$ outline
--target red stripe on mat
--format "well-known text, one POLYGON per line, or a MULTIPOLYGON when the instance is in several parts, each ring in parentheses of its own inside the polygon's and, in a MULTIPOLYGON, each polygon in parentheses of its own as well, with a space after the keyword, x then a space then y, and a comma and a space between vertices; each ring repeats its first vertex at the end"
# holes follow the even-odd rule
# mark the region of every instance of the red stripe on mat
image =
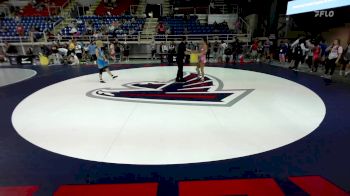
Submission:
POLYGON ((226 180, 219 180, 199 181, 195 181, 179 182, 179 196, 193 196, 197 195, 204 196, 234 195, 264 196, 284 196, 284 194, 275 181, 271 178, 264 179, 248 179, 226 180))
POLYGON ((37 186, 15 186, 11 187, 0 187, 0 196, 33 196, 36 191, 38 191, 39 187, 37 186))
POLYGON ((304 176, 300 177, 289 177, 289 180, 296 184, 297 185, 311 196, 350 196, 349 194, 345 192, 335 185, 323 178, 319 176, 304 176))
POLYGON ((139 196, 157 196, 158 183, 140 183, 136 184, 116 184, 94 185, 66 185, 60 186, 58 190, 55 192, 54 196, 76 196, 80 195, 89 196, 114 196, 118 195, 139 196))

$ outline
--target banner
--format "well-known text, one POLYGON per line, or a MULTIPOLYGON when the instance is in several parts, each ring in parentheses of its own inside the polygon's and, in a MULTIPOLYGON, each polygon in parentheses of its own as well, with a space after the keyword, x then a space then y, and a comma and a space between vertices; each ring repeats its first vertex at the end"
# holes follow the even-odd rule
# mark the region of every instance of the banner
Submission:
POLYGON ((296 0, 288 2, 287 11, 286 15, 290 15, 308 12, 333 8, 339 7, 348 6, 350 5, 350 0, 296 0))
POLYGON ((235 28, 235 24, 238 19, 238 15, 236 14, 209 14, 208 17, 208 24, 214 24, 214 22, 218 23, 227 22, 228 26, 230 29, 234 29, 235 28))

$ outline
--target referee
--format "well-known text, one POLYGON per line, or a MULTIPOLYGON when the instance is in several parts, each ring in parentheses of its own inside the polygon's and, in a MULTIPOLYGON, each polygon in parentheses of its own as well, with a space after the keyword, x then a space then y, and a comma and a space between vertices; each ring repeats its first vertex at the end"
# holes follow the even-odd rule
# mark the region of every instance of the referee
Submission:
POLYGON ((176 82, 185 82, 185 80, 183 78, 183 70, 185 54, 186 49, 186 45, 185 40, 186 42, 186 37, 182 37, 182 41, 181 42, 178 46, 177 53, 177 61, 178 69, 176 78, 176 82))

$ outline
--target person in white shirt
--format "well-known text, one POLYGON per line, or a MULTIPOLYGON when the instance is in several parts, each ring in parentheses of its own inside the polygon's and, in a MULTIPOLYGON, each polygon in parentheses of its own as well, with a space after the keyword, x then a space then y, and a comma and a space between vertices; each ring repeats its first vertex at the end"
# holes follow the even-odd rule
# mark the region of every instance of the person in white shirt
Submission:
POLYGON ((330 80, 335 70, 336 64, 338 64, 340 59, 343 52, 343 49, 341 45, 340 47, 340 41, 341 40, 337 39, 335 40, 334 40, 332 45, 327 48, 326 51, 329 51, 329 54, 327 60, 326 58, 325 71, 325 75, 322 76, 326 78, 330 80))
POLYGON ((347 46, 343 52, 342 59, 342 67, 339 73, 340 76, 343 76, 343 73, 345 77, 346 76, 350 73, 350 42, 348 42, 347 46), (345 75, 344 73, 345 70, 345 75))
POLYGON ((162 55, 161 62, 165 61, 163 60, 166 59, 168 52, 168 47, 167 43, 163 43, 165 44, 161 45, 161 51, 162 55))
POLYGON ((72 52, 69 58, 69 61, 70 65, 73 65, 71 66, 75 65, 79 65, 80 63, 79 59, 78 59, 77 55, 76 55, 73 53, 72 52))
POLYGON ((82 59, 82 48, 81 44, 77 43, 75 47, 75 53, 78 58, 78 59, 82 59))
POLYGON ((221 57, 221 61, 220 59, 221 63, 226 57, 225 52, 225 50, 228 46, 228 44, 222 40, 221 42, 220 49, 220 56, 218 57, 221 57))

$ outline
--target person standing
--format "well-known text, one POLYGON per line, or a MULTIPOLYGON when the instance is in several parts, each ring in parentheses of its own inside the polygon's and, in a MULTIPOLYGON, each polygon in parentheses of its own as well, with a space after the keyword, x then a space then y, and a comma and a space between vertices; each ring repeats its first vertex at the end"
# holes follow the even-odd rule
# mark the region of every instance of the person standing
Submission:
POLYGON ((218 62, 218 56, 219 48, 219 44, 216 40, 213 46, 213 58, 215 63, 218 62))
POLYGON ((156 59, 156 54, 157 50, 156 49, 156 45, 154 41, 152 41, 151 48, 151 59, 154 60, 156 59))
POLYGON ((268 38, 264 43, 263 47, 264 49, 263 48, 264 57, 265 61, 271 62, 270 51, 270 49, 271 45, 272 45, 270 40, 268 38))
POLYGON ((176 60, 177 60, 178 69, 176 78, 176 82, 185 82, 183 78, 183 69, 184 63, 185 53, 187 49, 186 48, 186 37, 182 37, 182 41, 181 42, 178 46, 177 51, 177 56, 176 60))
POLYGON ((279 60, 281 64, 284 64, 286 61, 287 47, 286 42, 285 44, 282 40, 280 43, 279 50, 279 60))
POLYGON ((238 56, 239 55, 241 50, 241 46, 239 42, 239 39, 236 37, 234 42, 232 44, 233 52, 232 57, 234 65, 235 64, 238 56))
POLYGON ((220 60, 218 61, 223 62, 225 60, 226 56, 225 51, 228 46, 228 44, 223 40, 221 41, 220 50, 220 57, 219 55, 220 60))
POLYGON ((198 75, 198 79, 200 79, 203 83, 205 79, 204 67, 207 61, 206 60, 206 55, 208 48, 208 43, 205 37, 203 37, 202 40, 201 47, 200 51, 199 62, 196 69, 198 75))
POLYGON ((321 48, 318 42, 316 42, 315 45, 312 50, 313 52, 313 63, 312 70, 313 72, 317 72, 318 67, 320 62, 321 56, 321 48))
POLYGON ((350 73, 350 42, 348 42, 347 46, 344 51, 342 57, 341 61, 343 62, 341 62, 342 66, 341 69, 339 73, 340 76, 343 76, 343 73, 345 77, 346 76, 350 73), (345 75, 344 73, 345 70, 345 75))
POLYGON ((258 56, 259 40, 257 39, 255 39, 252 44, 250 49, 251 51, 251 58, 256 62, 258 62, 258 56))
POLYGON ((172 41, 169 46, 168 61, 169 64, 172 64, 174 62, 173 59, 174 56, 176 52, 175 47, 176 47, 174 42, 172 41))
POLYGON ((123 54, 125 62, 129 62, 129 58, 130 50, 129 46, 125 41, 124 45, 124 49, 123 54))
POLYGON ((77 43, 76 42, 74 53, 75 51, 75 53, 79 60, 83 59, 82 58, 82 48, 81 44, 77 43))
POLYGON ((90 62, 96 63, 95 61, 97 60, 96 53, 95 54, 96 48, 95 41, 91 41, 88 47, 88 53, 90 58, 90 62))
POLYGON ((96 54, 97 59, 97 63, 99 70, 99 75, 100 83, 105 83, 103 79, 102 78, 102 74, 105 70, 113 79, 117 77, 118 76, 115 76, 110 72, 108 64, 108 61, 102 49, 103 45, 102 41, 98 40, 100 41, 96 41, 96 45, 97 47, 95 52, 96 54))
POLYGON ((334 40, 332 45, 327 48, 326 51, 330 51, 327 60, 326 58, 325 70, 325 74, 326 75, 322 76, 328 79, 332 79, 331 78, 335 70, 336 64, 338 64, 340 59, 343 52, 343 49, 341 45, 340 47, 340 42, 337 38, 336 40, 334 40))
POLYGON ((298 39, 290 46, 292 47, 294 52, 293 51, 294 61, 294 66, 289 67, 289 68, 294 70, 298 70, 299 65, 302 63, 305 58, 305 53, 309 51, 308 50, 305 46, 305 39, 302 37, 298 39))
POLYGON ((111 60, 113 60, 115 63, 116 59, 116 56, 115 45, 112 41, 109 46, 109 52, 111 60))
POLYGON ((210 55, 211 49, 211 45, 212 44, 208 43, 208 48, 206 56, 208 62, 210 62, 210 55))

